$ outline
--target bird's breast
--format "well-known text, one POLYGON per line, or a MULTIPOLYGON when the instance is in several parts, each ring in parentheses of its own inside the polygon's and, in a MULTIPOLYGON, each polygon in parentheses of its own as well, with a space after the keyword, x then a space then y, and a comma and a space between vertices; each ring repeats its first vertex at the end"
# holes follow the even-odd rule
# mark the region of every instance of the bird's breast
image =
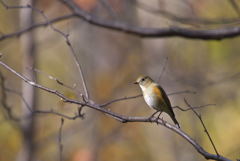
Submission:
POLYGON ((155 86, 150 87, 152 88, 146 88, 143 92, 144 99, 148 106, 157 110, 162 110, 163 107, 164 109, 165 104, 163 99, 162 96, 160 89, 155 86))
POLYGON ((152 108, 156 107, 157 105, 159 100, 158 99, 156 96, 149 94, 144 94, 143 97, 144 95, 144 99, 148 106, 152 108))

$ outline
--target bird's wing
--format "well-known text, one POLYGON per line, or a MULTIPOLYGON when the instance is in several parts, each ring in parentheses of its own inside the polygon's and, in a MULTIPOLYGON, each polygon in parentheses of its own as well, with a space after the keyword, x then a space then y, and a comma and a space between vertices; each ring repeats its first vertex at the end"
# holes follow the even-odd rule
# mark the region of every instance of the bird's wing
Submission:
POLYGON ((169 99, 163 88, 161 86, 157 85, 157 86, 160 91, 163 98, 163 99, 167 105, 167 106, 171 108, 172 111, 172 107, 169 99))
POLYGON ((154 88, 154 93, 157 94, 158 98, 159 97, 161 98, 158 100, 164 101, 161 103, 164 103, 166 108, 163 111, 169 114, 169 115, 172 119, 175 124, 180 128, 179 124, 175 117, 175 115, 172 108, 170 101, 167 95, 164 90, 160 85, 156 84, 157 88, 154 88))

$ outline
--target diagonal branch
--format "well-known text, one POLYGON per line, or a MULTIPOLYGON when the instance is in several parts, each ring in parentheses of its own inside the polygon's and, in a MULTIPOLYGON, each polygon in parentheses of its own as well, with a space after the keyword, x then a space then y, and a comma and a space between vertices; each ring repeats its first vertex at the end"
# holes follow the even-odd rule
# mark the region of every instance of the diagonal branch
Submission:
MULTIPOLYGON (((74 59, 74 61, 77 67, 78 71, 80 75, 84 90, 86 98, 87 101, 89 98, 89 94, 88 89, 87 87, 85 78, 83 72, 82 68, 77 58, 77 56, 72 46, 68 37, 66 37, 66 40, 67 44, 69 47, 71 51, 71 53, 74 59)), ((83 98, 85 101, 84 95, 83 98)))
POLYGON ((61 117, 61 122, 59 130, 58 140, 59 148, 59 161, 63 161, 63 155, 62 152, 63 154, 63 149, 62 136, 62 132, 64 121, 63 117, 62 119, 61 117))
MULTIPOLYGON (((16 123, 20 120, 14 116, 12 110, 12 108, 8 105, 7 100, 7 96, 5 84, 5 79, 2 73, 0 71, 0 87, 1 91, 0 89, 1 93, 0 91, 1 98, 0 102, 2 105, 2 106, 7 114, 7 119, 9 119, 15 121, 16 121, 16 123)), ((19 124, 18 126, 20 126, 19 124)))
POLYGON ((204 129, 204 131, 207 135, 213 147, 215 152, 216 152, 217 156, 219 156, 219 154, 213 141, 204 123, 200 114, 197 113, 193 107, 189 104, 185 98, 184 97, 184 101, 189 108, 190 106, 190 108, 198 118, 200 121, 204 129))
POLYGON ((157 82, 161 82, 160 81, 166 69, 168 60, 168 57, 166 57, 164 62, 163 65, 162 69, 158 78, 157 82))
POLYGON ((32 86, 36 87, 37 88, 41 89, 50 93, 52 93, 59 97, 60 98, 64 101, 66 102, 73 103, 80 105, 84 105, 86 104, 78 101, 77 101, 69 99, 66 97, 61 93, 56 90, 48 88, 39 84, 35 83, 35 82, 30 80, 24 76, 17 72, 13 69, 1 61, 0 60, 0 65, 4 67, 6 69, 14 74, 18 77, 22 79, 24 81, 32 86))
POLYGON ((228 0, 230 4, 235 11, 238 15, 239 17, 240 15, 240 9, 236 1, 234 0, 228 0))

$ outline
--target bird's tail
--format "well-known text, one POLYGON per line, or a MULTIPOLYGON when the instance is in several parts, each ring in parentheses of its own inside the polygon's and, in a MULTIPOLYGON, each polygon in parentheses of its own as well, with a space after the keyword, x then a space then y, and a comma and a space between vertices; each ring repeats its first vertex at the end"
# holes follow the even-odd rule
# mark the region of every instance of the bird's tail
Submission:
POLYGON ((180 128, 180 126, 177 120, 176 119, 175 115, 172 110, 167 114, 169 114, 175 125, 177 125, 178 128, 180 128))
POLYGON ((180 127, 180 126, 178 122, 175 117, 174 115, 173 117, 171 117, 173 121, 175 124, 176 125, 177 125, 179 129, 180 127))

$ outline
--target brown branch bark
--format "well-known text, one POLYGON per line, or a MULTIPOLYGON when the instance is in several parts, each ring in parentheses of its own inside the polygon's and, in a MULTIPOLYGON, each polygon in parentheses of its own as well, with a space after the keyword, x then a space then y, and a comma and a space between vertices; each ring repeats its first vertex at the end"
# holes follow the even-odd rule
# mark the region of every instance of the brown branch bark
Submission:
POLYGON ((198 118, 200 121, 200 122, 204 129, 204 131, 207 135, 214 149, 214 150, 219 157, 219 154, 213 141, 204 123, 200 114, 198 114, 192 106, 188 103, 186 99, 184 99, 185 102, 188 107, 190 107, 190 108, 198 118))
POLYGON ((220 40, 222 39, 236 37, 240 35, 240 27, 236 26, 237 27, 223 27, 216 29, 208 29, 210 30, 204 29, 198 29, 200 30, 194 29, 186 28, 175 26, 166 27, 160 28, 151 28, 143 27, 131 26, 125 23, 124 23, 117 21, 108 21, 102 20, 99 18, 86 12, 78 7, 73 1, 69 0, 60 0, 64 4, 79 18, 91 24, 99 27, 122 32, 129 34, 135 35, 144 38, 157 38, 176 37, 180 37, 193 39, 214 40, 220 40))
MULTIPOLYGON (((157 38, 176 37, 180 37, 193 39, 214 40, 219 40, 236 37, 240 35, 240 26, 224 27, 220 27, 216 29, 193 29, 176 26, 157 28, 143 27, 131 26, 122 22, 116 21, 105 21, 90 14, 80 9, 75 3, 70 0, 69 1, 65 0, 60 0, 67 6, 68 6, 73 13, 55 18, 47 21, 48 22, 42 22, 34 24, 33 25, 19 31, 14 32, 7 34, 2 34, 0 37, 0 41, 11 38, 21 36, 21 35, 40 27, 47 26, 57 22, 77 17, 91 24, 99 27, 130 34, 144 38, 157 38)), ((239 23, 237 19, 235 23, 239 23)))

